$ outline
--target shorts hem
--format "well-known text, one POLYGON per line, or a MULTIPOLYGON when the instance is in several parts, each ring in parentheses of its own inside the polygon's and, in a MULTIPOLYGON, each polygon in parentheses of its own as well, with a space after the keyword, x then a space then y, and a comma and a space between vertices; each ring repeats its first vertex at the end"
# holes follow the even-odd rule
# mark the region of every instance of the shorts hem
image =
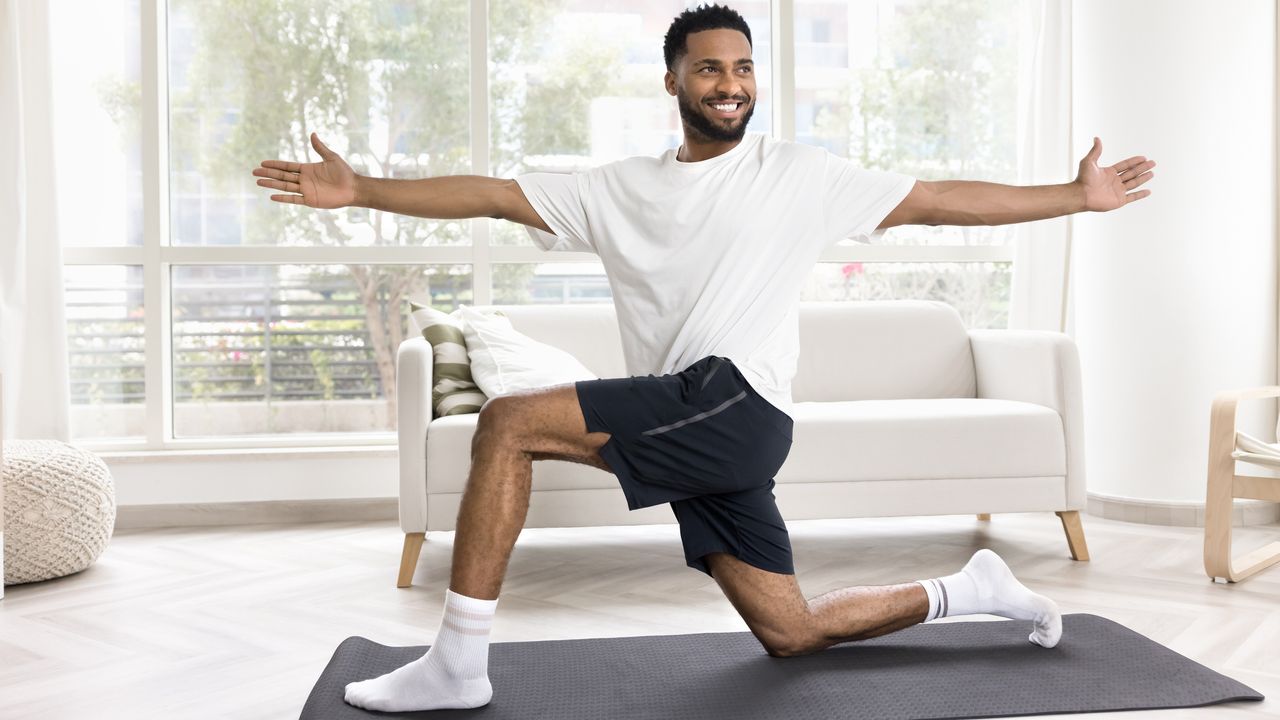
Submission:
POLYGON ((597 451, 610 467, 618 481, 626 500, 630 512, 647 506, 640 504, 634 493, 634 481, 626 468, 624 459, 618 451, 614 444, 617 436, 613 436, 604 444, 597 451))
MULTIPOLYGON (((604 459, 619 482, 630 511, 638 509, 638 505, 635 499, 631 484, 632 480, 625 468, 625 462, 614 446, 617 435, 611 432, 609 440, 596 451, 604 459)), ((583 416, 586 429, 588 433, 609 431, 594 423, 597 415, 581 388, 581 384, 587 381, 575 381, 574 386, 580 410, 583 416)))
POLYGON ((778 574, 789 575, 795 575, 794 567, 784 568, 773 566, 767 566, 763 563, 754 562, 743 557, 739 552, 724 546, 720 546, 707 549, 702 549, 686 554, 686 565, 702 572, 714 578, 703 558, 710 553, 723 552, 731 555, 741 561, 758 569, 778 574))

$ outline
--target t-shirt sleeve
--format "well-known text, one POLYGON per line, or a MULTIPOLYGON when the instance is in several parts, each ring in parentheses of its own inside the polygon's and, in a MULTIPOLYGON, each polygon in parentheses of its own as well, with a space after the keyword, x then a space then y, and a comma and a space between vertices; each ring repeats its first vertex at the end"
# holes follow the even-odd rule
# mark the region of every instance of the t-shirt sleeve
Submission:
POLYGON ((515 180, 534 209, 555 234, 530 226, 524 226, 532 239, 543 250, 598 252, 590 231, 585 207, 586 187, 587 179, 585 173, 558 173, 536 172, 517 176, 515 180))
POLYGON ((898 173, 861 168, 844 158, 826 150, 824 177, 824 212, 827 231, 827 245, 833 245, 845 238, 854 238, 866 243, 879 236, 875 228, 893 211, 911 190, 915 182, 913 177, 898 173))

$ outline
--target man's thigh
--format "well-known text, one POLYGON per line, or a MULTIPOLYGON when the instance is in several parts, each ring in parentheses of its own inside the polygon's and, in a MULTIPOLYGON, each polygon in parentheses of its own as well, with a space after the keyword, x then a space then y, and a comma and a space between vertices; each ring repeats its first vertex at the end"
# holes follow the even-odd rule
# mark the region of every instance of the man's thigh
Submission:
POLYGON ((705 556, 705 561, 712 576, 734 608, 742 617, 752 632, 770 654, 786 654, 791 647, 804 642, 812 627, 807 601, 801 591, 795 575, 767 571, 749 564, 726 552, 715 552, 705 556))
POLYGON ((517 445, 535 460, 561 460, 589 465, 612 472, 598 451, 610 438, 610 432, 588 432, 574 382, 512 393, 489 399, 481 409, 472 448, 490 438, 517 445))

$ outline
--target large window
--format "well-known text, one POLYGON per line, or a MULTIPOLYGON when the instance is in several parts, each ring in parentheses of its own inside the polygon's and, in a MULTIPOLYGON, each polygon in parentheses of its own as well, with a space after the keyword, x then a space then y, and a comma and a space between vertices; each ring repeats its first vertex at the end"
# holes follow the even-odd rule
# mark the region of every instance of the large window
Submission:
MULTIPOLYGON (((359 209, 320 211, 271 203, 249 173, 263 159, 315 160, 306 138, 314 130, 364 175, 406 178, 460 174, 510 177, 525 171, 574 171, 636 154, 656 155, 681 143, 679 113, 663 86, 662 39, 672 18, 696 0, 70 0, 52 5, 60 219, 65 250, 74 437, 108 447, 185 448, 394 442, 394 354, 407 330, 405 304, 411 298, 449 312, 462 303, 609 303, 612 293, 597 257, 578 253, 547 254, 533 246, 520 226, 493 220, 426 220, 359 209)), ((730 3, 752 26, 759 96, 750 130, 823 146, 865 164, 931 178, 1013 180, 1017 0, 754 0, 730 3), (775 38, 778 21, 793 32, 775 38)), ((802 297, 809 299, 937 298, 955 304, 972 326, 1005 325, 1011 256, 1007 232, 908 227, 891 233, 878 246, 840 245, 823 257, 802 297)))
MULTIPOLYGON (((795 140, 821 146, 864 167, 902 172, 924 180, 959 179, 1017 183, 1018 51, 1024 0, 795 0, 795 140)), ((818 266, 803 296, 807 300, 916 298, 946 301, 958 310, 969 327, 1007 327, 1012 268, 1013 227, 903 226, 886 231, 879 246, 932 248, 933 262, 849 262, 818 266), (942 261, 948 251, 957 262, 942 261)))

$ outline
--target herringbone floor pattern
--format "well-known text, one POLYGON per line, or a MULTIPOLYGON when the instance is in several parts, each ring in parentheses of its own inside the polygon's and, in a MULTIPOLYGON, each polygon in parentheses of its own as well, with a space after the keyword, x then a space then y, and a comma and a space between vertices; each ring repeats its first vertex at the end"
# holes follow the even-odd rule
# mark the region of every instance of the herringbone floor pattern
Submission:
MULTIPOLYGON (((393 523, 326 523, 120 532, 94 566, 78 575, 9 589, 0 606, 0 719, 296 718, 308 691, 339 641, 356 633, 390 645, 429 644, 440 620, 454 533, 430 533, 412 589, 394 588, 402 535, 393 523)), ((1057 517, 1046 514, 997 515, 988 525, 969 516, 792 522, 790 526, 800 586, 809 597, 846 585, 887 583, 952 573, 980 546, 997 550, 1028 585, 1056 599, 1065 612, 1088 612, 1111 618, 1272 697, 1261 704, 1127 714, 1146 719, 1280 717, 1280 566, 1237 586, 1213 585, 1201 571, 1201 535, 1199 529, 1148 526, 1084 517, 1093 562, 1071 562, 1057 517)), ((493 630, 493 642, 747 630, 711 578, 685 566, 676 525, 524 530, 509 567, 493 630)), ((1236 530, 1242 547, 1280 531, 1273 527, 1236 530)))

